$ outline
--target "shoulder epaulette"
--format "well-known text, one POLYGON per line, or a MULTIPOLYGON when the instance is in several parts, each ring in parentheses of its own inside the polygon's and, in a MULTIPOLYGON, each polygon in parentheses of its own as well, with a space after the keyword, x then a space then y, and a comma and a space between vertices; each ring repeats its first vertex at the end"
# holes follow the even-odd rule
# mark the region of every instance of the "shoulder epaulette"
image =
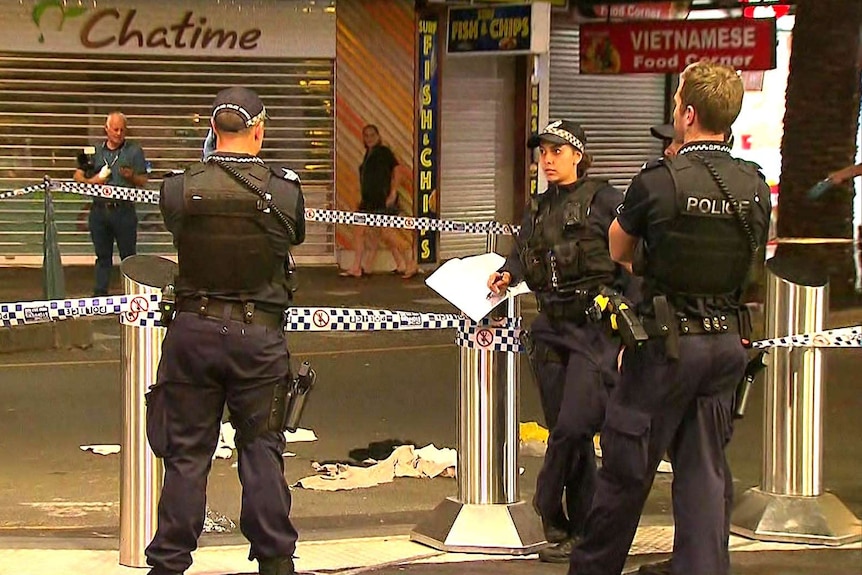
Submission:
POLYGON ((296 172, 289 168, 277 165, 269 166, 272 174, 281 179, 300 185, 301 183, 300 178, 296 172))
POLYGON ((648 170, 656 168, 665 165, 665 158, 659 157, 652 160, 645 162, 641 169, 644 170, 648 170))

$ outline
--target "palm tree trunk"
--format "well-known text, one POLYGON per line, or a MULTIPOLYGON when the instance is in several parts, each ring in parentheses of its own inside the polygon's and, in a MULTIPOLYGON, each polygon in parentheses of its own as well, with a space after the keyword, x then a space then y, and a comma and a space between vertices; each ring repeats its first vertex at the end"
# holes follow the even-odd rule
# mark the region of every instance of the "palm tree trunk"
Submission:
MULTIPOLYGON (((855 0, 797 0, 796 19, 793 32, 782 146, 778 235, 783 238, 853 238, 853 219, 852 182, 831 191, 816 201, 807 198, 805 191, 829 173, 853 163, 860 111, 860 66, 862 59, 862 2, 855 0)), ((832 301, 841 304, 853 299, 855 274, 852 243, 810 245, 780 244, 776 256, 792 258, 807 268, 817 266, 829 276, 832 301)))

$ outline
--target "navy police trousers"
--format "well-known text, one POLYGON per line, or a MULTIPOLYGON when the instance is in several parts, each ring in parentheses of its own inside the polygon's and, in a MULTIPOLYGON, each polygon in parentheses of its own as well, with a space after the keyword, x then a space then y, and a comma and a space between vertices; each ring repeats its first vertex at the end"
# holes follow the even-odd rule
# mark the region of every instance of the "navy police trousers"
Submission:
POLYGON ((725 449, 732 435, 732 412, 734 391, 744 372, 747 355, 737 334, 684 336, 680 338, 680 359, 671 362, 665 356, 663 339, 651 340, 638 349, 626 349, 623 357, 621 380, 610 396, 601 437, 603 457, 594 499, 585 527, 585 538, 573 551, 568 575, 620 575, 661 457, 667 450, 674 467, 672 494, 675 529, 672 568, 674 575, 725 575, 729 573, 728 520, 732 496, 730 471, 726 460, 725 449))
POLYGON ((590 323, 579 326, 572 322, 553 322, 544 314, 540 314, 530 328, 538 347, 549 346, 553 351, 554 359, 541 361, 536 370, 542 406, 550 433, 546 455, 537 479, 535 504, 544 522, 573 535, 581 535, 594 492, 596 471, 593 437, 602 424, 609 389, 614 386, 618 378, 616 362, 619 345, 610 336, 605 325, 590 323), (564 494, 566 505, 563 511, 564 494))
POLYGON ((165 478, 158 509, 158 530, 145 553, 155 575, 183 574, 192 563, 191 552, 195 549, 204 524, 207 480, 218 439, 225 403, 237 428, 238 472, 242 488, 241 531, 251 543, 250 560, 293 556, 298 535, 289 518, 291 497, 284 475, 283 453, 285 445, 284 434, 274 431, 243 435, 241 427, 265 426, 275 384, 290 376, 289 356, 284 335, 280 329, 180 312, 171 324, 164 341, 158 372, 158 401, 150 401, 148 407, 148 433, 155 452, 164 452, 165 478), (150 417, 158 418, 153 426, 150 417))

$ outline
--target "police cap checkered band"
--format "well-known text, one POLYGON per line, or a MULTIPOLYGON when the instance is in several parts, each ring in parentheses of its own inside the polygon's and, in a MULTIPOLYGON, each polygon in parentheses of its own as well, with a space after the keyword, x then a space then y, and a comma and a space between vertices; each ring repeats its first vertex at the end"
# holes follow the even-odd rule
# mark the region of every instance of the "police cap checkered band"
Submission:
POLYGON ((587 140, 582 127, 577 123, 566 120, 555 120, 548 124, 543 131, 530 137, 527 143, 527 147, 534 148, 538 146, 544 141, 560 144, 569 144, 582 153, 584 153, 587 140))
POLYGON ((235 86, 223 90, 217 95, 213 103, 212 118, 215 119, 218 114, 227 111, 232 112, 242 117, 247 127, 251 127, 268 117, 264 106, 258 95, 253 91, 244 87, 235 86))

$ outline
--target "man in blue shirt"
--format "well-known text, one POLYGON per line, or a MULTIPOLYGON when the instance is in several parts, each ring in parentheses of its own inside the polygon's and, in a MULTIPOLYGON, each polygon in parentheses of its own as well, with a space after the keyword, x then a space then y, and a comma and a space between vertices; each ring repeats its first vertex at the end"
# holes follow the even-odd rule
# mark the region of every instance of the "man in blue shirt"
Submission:
MULTIPOLYGON (((113 246, 116 240, 121 259, 136 254, 137 218, 134 202, 95 197, 90 210, 88 224, 96 255, 94 296, 107 295, 112 266, 113 246)), ((74 180, 83 183, 138 188, 143 187, 148 181, 145 155, 137 143, 126 140, 127 121, 123 113, 116 111, 107 115, 105 127, 106 140, 97 146, 93 157, 96 174, 89 177, 81 167, 75 171, 74 180)))

